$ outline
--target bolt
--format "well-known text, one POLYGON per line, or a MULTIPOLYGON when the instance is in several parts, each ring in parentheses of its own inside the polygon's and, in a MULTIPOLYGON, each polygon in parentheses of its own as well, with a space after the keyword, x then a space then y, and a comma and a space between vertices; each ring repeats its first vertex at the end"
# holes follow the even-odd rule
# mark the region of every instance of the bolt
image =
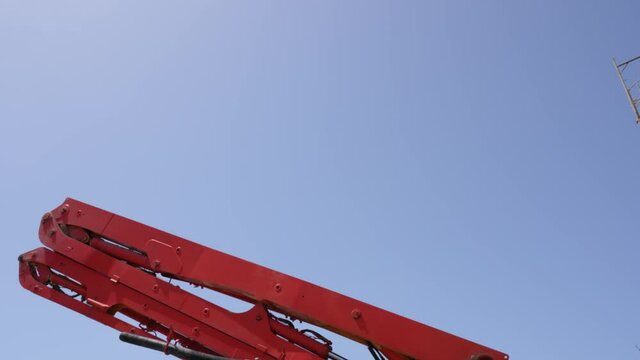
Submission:
POLYGON ((154 268, 156 268, 156 269, 160 267, 161 262, 159 260, 155 260, 153 264, 154 268))
POLYGON ((262 319, 262 317, 259 313, 258 316, 257 314, 255 318, 256 320, 257 321, 261 321, 262 319))
POLYGON ((40 292, 41 288, 39 285, 35 285, 33 289, 35 293, 36 291, 36 293, 40 292))
POLYGON ((203 311, 204 316, 208 316, 210 312, 209 308, 204 308, 203 311))
POLYGON ((56 230, 54 229, 50 229, 47 234, 48 234, 49 237, 51 237, 55 234, 56 230))
POLYGON ((61 208, 60 212, 61 210, 61 214, 62 214, 66 213, 69 207, 69 206, 70 205, 66 204, 61 208))
POLYGON ((361 311, 358 309, 353 309, 351 313, 352 318, 355 319, 359 319, 362 315, 361 311))
POLYGON ((176 250, 177 255, 181 255, 182 251, 181 247, 177 247, 176 250))
POLYGON ((149 305, 147 303, 143 304, 143 306, 144 310, 148 310, 149 309, 149 305))
POLYGON ((193 329, 193 333, 197 336, 199 333, 199 329, 198 327, 194 327, 193 329))
POLYGON ((76 216, 79 217, 82 215, 82 210, 77 210, 76 212, 76 216))
POLYGON ((154 284, 153 287, 153 291, 157 293, 159 290, 159 286, 156 284, 154 284))
POLYGON ((278 291, 278 293, 282 291, 282 287, 280 283, 276 283, 278 284, 275 284, 274 288, 277 293, 278 291))

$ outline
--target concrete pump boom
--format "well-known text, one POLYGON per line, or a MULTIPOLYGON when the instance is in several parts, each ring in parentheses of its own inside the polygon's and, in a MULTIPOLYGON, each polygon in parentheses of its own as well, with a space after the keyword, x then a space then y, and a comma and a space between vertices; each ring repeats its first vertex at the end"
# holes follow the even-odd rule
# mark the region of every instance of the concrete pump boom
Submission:
POLYGON ((186 359, 316 360, 323 359, 345 359, 334 352, 331 341, 314 330, 300 330, 293 325, 293 320, 311 324, 363 344, 375 359, 404 360, 507 360, 508 355, 299 279, 206 247, 73 199, 67 198, 63 204, 42 216, 38 237, 45 246, 19 256, 19 276, 22 286, 28 290, 122 332, 121 339, 186 359), (253 304, 251 309, 243 313, 235 313, 184 290, 186 283, 219 292, 253 304))

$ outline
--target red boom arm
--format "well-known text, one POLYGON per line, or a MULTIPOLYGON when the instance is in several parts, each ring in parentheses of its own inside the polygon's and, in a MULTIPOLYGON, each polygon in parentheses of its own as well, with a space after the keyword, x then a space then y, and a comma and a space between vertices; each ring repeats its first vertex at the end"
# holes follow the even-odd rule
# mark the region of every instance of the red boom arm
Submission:
POLYGON ((48 248, 39 248, 20 256, 20 282, 24 288, 123 332, 166 341, 168 347, 172 341, 188 349, 235 359, 264 359, 299 360, 344 359, 332 351, 331 342, 313 331, 296 329, 290 320, 299 320, 331 331, 368 346, 374 358, 394 360, 507 360, 508 355, 304 281, 249 262, 69 198, 60 206, 43 216, 39 232, 40 241, 48 248), (248 312, 234 313, 187 292, 178 285, 181 281, 220 292, 254 304, 248 312), (124 315, 129 323, 113 315, 117 313, 124 315))

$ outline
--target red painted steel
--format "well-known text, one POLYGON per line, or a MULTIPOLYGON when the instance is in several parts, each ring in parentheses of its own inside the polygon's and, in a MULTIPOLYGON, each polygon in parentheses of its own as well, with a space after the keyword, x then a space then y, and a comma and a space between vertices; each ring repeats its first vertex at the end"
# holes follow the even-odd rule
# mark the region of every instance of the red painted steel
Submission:
POLYGON ((237 359, 313 360, 331 358, 331 342, 312 338, 274 316, 281 315, 315 325, 381 351, 388 359, 451 360, 507 360, 508 355, 296 278, 206 247, 73 199, 67 198, 64 203, 43 216, 39 232, 40 241, 46 246, 20 256, 20 283, 28 290, 121 331, 127 331, 146 336, 173 339, 192 349, 237 359), (182 281, 224 293, 255 305, 245 313, 234 313, 194 295, 167 280, 182 281), (115 317, 116 312, 126 316, 134 326, 115 317))

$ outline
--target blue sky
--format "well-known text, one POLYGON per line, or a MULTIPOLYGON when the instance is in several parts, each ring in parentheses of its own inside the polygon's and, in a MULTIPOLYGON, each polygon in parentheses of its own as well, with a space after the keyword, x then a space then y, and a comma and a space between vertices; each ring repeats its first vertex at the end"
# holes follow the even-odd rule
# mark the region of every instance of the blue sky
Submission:
MULTIPOLYGON (((119 343, 115 332, 20 289, 17 279, 17 255, 40 245, 36 233, 40 215, 70 196, 346 294, 511 354, 512 359, 638 359, 640 305, 638 243, 640 133, 611 65, 612 55, 621 60, 640 54, 637 38, 637 1, 500 2, 418 1, 227 2, 111 1, 0 1, 0 165, 2 170, 0 211, 4 235, 0 277, 5 285, 0 336, 6 356, 16 359, 51 358, 84 359, 159 359, 157 354, 119 343)), ((336 351, 357 360, 367 358, 360 348, 341 342, 336 351)))

